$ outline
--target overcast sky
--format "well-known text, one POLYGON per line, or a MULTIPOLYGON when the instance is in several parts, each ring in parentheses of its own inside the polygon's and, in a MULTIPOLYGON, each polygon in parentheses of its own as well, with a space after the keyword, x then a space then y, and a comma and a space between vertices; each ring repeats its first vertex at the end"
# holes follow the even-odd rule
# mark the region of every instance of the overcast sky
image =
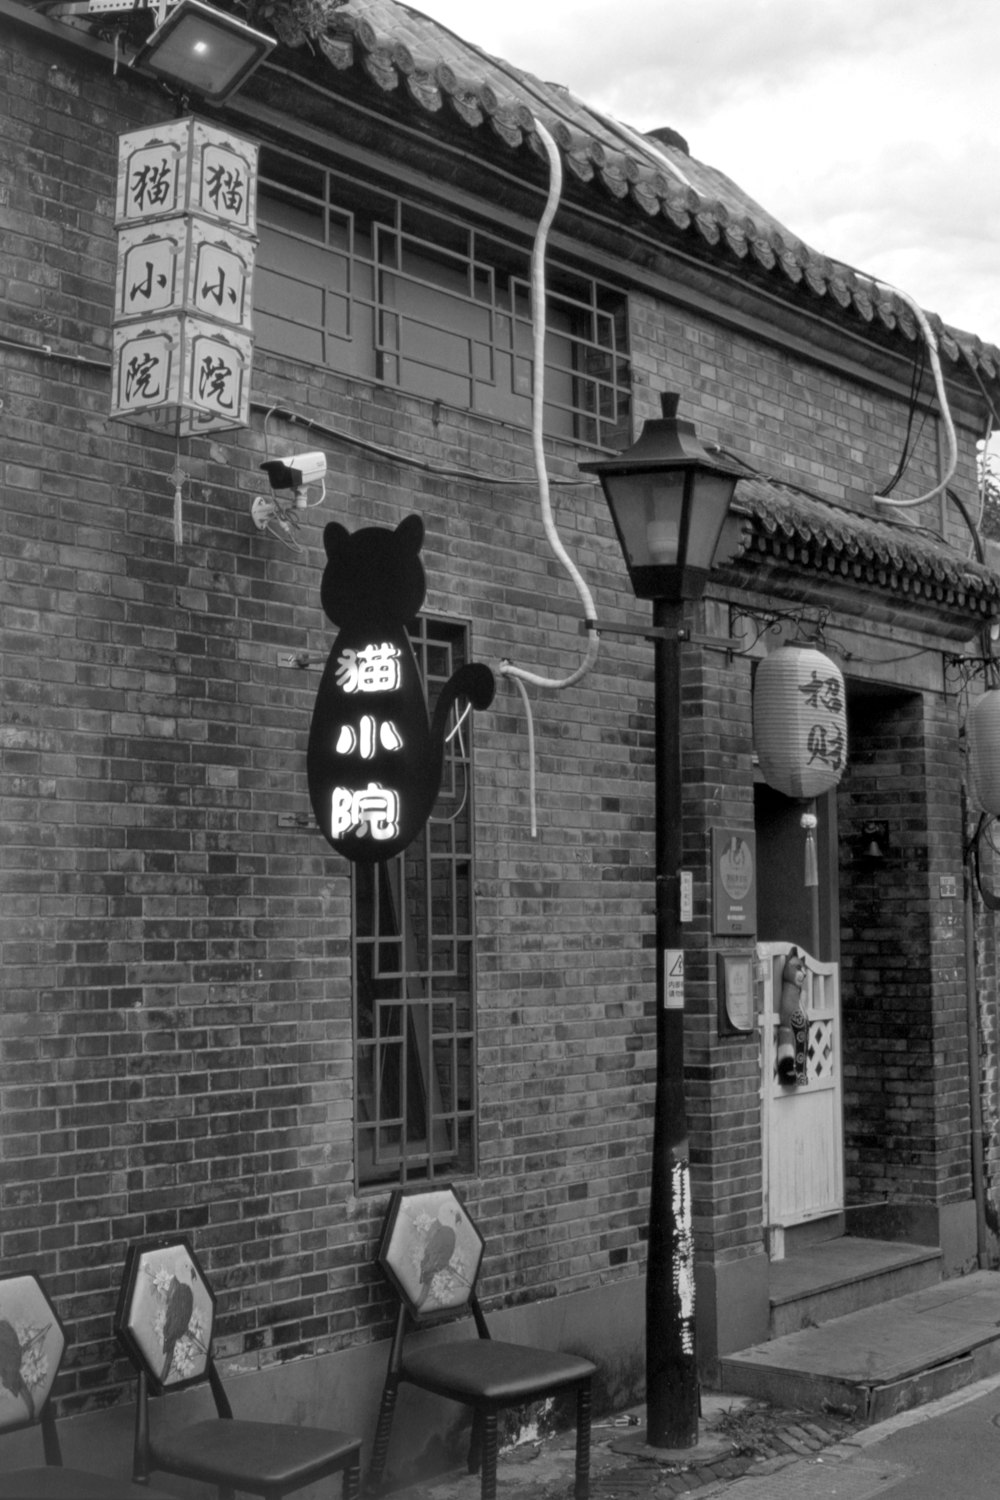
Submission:
POLYGON ((580 97, 640 130, 669 125, 686 137, 693 156, 722 170, 810 247, 895 285, 952 325, 1000 346, 1000 0, 572 0, 424 0, 413 6, 483 48, 546 80, 564 84, 580 97))

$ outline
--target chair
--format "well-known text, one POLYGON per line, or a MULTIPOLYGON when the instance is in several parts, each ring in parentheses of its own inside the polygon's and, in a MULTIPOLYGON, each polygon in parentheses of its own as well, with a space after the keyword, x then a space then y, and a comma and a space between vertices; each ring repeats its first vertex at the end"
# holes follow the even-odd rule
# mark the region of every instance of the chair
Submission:
POLYGON ((159 1491, 138 1489, 132 1482, 64 1466, 51 1396, 66 1346, 65 1330, 39 1278, 32 1274, 11 1274, 0 1277, 0 1448, 5 1434, 34 1425, 40 1426, 45 1463, 42 1467, 9 1469, 0 1458, 0 1500, 175 1500, 159 1491))
POLYGON ((356 1500, 360 1486, 360 1439, 338 1431, 287 1424, 236 1419, 211 1354, 215 1309, 215 1296, 187 1239, 175 1238, 134 1244, 128 1251, 115 1319, 115 1330, 138 1375, 133 1464, 133 1477, 142 1484, 156 1470, 216 1485, 222 1500, 227 1500, 236 1492, 247 1492, 275 1500, 341 1472, 343 1500, 356 1500), (149 1397, 208 1381, 217 1415, 172 1429, 150 1420, 149 1397))
POLYGON ((399 1385, 405 1382, 473 1408, 469 1472, 481 1471, 481 1500, 495 1500, 497 1479, 498 1417, 500 1411, 564 1392, 576 1393, 576 1433, 575 1500, 587 1500, 589 1492, 592 1363, 578 1356, 492 1340, 475 1291, 485 1243, 453 1187, 445 1186, 427 1190, 397 1190, 393 1195, 383 1230, 377 1260, 399 1300, 367 1484, 370 1494, 382 1486, 399 1385), (407 1344, 407 1336, 416 1328, 471 1311, 479 1337, 428 1345, 419 1339, 407 1344))

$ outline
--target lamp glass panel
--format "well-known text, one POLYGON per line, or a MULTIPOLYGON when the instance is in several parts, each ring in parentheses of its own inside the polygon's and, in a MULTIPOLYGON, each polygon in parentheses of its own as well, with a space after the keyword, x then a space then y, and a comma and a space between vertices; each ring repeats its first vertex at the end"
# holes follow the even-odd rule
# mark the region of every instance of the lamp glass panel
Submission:
POLYGON ((260 55, 260 48, 252 37, 245 37, 207 23, 199 14, 183 17, 159 42, 154 39, 155 47, 146 60, 146 65, 156 72, 182 83, 208 98, 219 97, 247 72, 260 55))
POLYGON ((711 566, 735 486, 735 479, 729 475, 720 475, 700 471, 696 476, 688 523, 688 535, 685 561, 688 566, 708 570, 711 566))
POLYGON ((681 539, 681 529, 686 473, 679 471, 602 475, 606 494, 620 537, 628 566, 676 566, 681 539))

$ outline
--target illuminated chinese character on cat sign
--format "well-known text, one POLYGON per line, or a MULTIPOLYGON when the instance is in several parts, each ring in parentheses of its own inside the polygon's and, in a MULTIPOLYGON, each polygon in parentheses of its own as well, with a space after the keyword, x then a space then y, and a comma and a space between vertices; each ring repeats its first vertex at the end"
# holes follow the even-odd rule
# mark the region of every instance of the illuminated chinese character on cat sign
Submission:
MULTIPOLYGON (((396 793, 370 781, 366 787, 355 790, 339 786, 332 791, 331 831, 339 837, 355 829, 360 837, 367 832, 378 842, 397 836, 399 823, 399 800, 396 793)), ((400 685, 400 650, 388 642, 369 644, 360 650, 347 648, 336 657, 336 683, 345 695, 393 693, 400 685)), ((365 761, 372 761, 379 748, 392 753, 404 749, 403 740, 391 719, 379 720, 375 715, 364 713, 355 724, 342 723, 335 750, 340 755, 358 754, 365 761)))
POLYGON ((327 561, 320 592, 323 609, 339 630, 325 668, 314 707, 307 757, 309 791, 316 820, 328 843, 353 862, 370 863, 399 853, 416 837, 432 811, 441 784, 447 720, 461 697, 480 710, 493 701, 493 672, 479 663, 459 667, 442 689, 430 722, 424 692, 406 625, 418 615, 426 592, 420 554, 424 526, 419 516, 410 515, 394 530, 369 526, 353 534, 334 521, 323 530, 327 561))

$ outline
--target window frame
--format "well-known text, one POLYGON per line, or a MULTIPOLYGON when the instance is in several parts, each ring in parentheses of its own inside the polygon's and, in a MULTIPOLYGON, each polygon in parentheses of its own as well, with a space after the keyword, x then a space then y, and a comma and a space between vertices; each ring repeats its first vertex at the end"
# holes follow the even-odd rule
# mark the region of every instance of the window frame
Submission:
MULTIPOLYGON (((255 302, 256 343, 260 349, 518 426, 531 426, 533 345, 530 306, 531 244, 504 227, 485 223, 368 175, 361 181, 345 162, 323 166, 273 146, 261 150, 255 302)), ((632 404, 628 290, 595 277, 589 267, 551 256, 547 260, 546 435, 592 446, 615 449, 630 442, 632 404)))
MULTIPOLYGON (((478 1098, 476 1072, 475 850, 471 714, 446 746, 442 789, 427 825, 406 850, 391 860, 353 868, 351 930, 353 1012, 355 1177, 358 1192, 473 1175, 478 1162, 478 1098), (449 924, 436 925, 440 914, 451 915, 449 924)), ((470 626, 450 618, 419 616, 409 630, 431 714, 440 689, 458 666, 469 660, 470 626)))

